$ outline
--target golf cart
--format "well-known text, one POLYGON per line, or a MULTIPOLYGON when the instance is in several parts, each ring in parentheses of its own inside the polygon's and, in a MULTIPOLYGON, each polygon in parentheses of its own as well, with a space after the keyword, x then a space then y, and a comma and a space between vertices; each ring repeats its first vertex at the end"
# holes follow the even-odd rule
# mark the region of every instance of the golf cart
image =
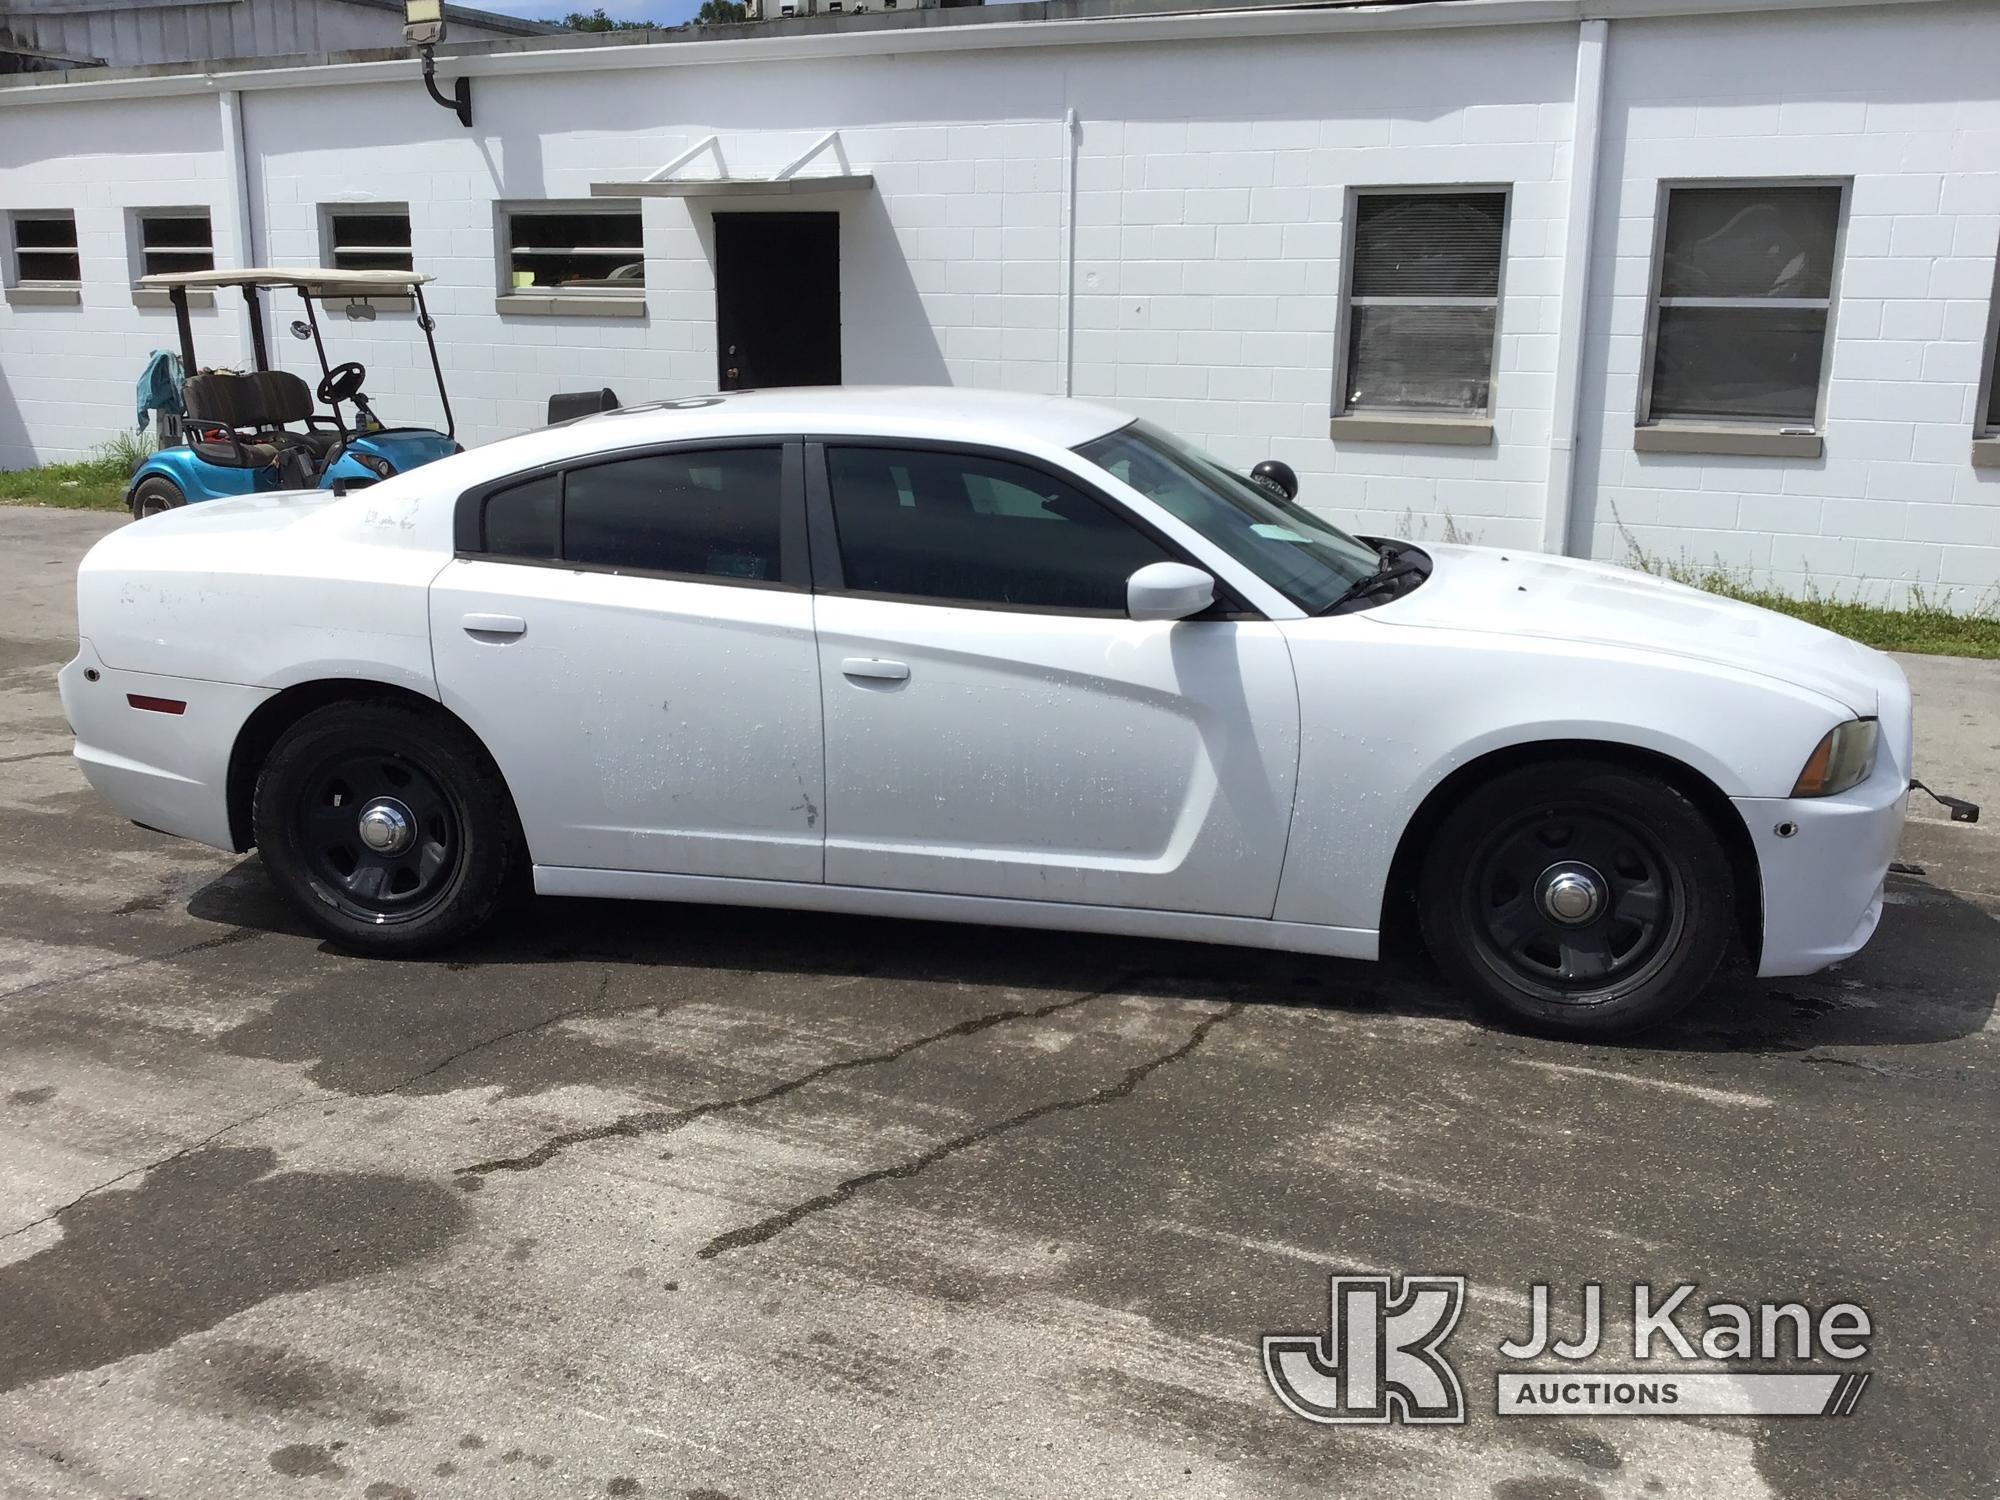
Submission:
POLYGON ((125 497, 135 519, 192 502, 278 489, 359 487, 460 451, 423 288, 430 277, 407 271, 251 268, 146 275, 138 286, 166 291, 175 311, 183 369, 181 443, 155 452, 134 471, 125 497), (358 361, 329 366, 316 308, 319 299, 413 296, 445 416, 445 430, 386 426, 376 417, 362 388, 367 372, 358 361), (187 292, 239 286, 249 309, 254 372, 201 371, 195 355, 187 292), (300 376, 270 367, 259 291, 265 289, 298 291, 305 317, 290 324, 294 336, 312 341, 323 373, 315 391, 300 376), (330 411, 316 410, 314 397, 330 411))

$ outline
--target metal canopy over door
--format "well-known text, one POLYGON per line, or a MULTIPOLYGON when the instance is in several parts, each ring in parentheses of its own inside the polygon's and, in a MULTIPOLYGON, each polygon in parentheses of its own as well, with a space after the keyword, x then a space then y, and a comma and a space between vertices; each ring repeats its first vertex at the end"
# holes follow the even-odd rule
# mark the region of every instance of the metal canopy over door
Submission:
POLYGON ((718 379, 723 390, 841 383, 839 215, 833 212, 782 213, 716 213, 715 217, 718 379))

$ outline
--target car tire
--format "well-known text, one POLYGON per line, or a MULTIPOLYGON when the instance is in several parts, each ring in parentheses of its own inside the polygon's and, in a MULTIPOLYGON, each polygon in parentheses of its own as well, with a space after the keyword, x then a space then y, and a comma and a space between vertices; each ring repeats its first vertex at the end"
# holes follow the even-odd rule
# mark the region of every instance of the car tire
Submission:
POLYGON ((1448 976, 1491 1011, 1516 1025, 1547 1034, 1600 1037, 1627 1034, 1658 1024, 1684 1008, 1708 985, 1731 947, 1737 920, 1731 862, 1720 838, 1704 812, 1671 783, 1604 761, 1568 760, 1512 769, 1479 786, 1447 813, 1427 851, 1420 884, 1420 918, 1427 948, 1448 976))
POLYGON ((332 704, 305 715, 280 737, 259 773, 253 795, 253 826, 260 853, 275 882, 318 930, 353 950, 387 957, 431 951, 471 936, 491 917, 508 886, 520 841, 512 803, 500 774, 485 751, 467 731, 438 711, 395 702, 365 701, 332 704))
POLYGON ((129 507, 134 520, 183 506, 187 503, 182 491, 171 480, 155 475, 142 480, 135 488, 130 498, 129 507))

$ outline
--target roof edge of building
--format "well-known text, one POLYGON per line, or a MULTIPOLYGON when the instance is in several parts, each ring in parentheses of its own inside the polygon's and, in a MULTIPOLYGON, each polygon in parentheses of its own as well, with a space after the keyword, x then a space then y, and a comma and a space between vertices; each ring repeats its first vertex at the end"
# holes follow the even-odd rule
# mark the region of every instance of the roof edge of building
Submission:
MULTIPOLYGON (((476 77, 542 71, 553 72, 928 51, 1334 32, 1388 31, 1673 17, 1949 4, 1953 0, 1230 0, 1022 0, 1009 4, 812 16, 750 23, 589 33, 560 30, 512 39, 446 44, 435 49, 440 68, 476 77)), ((79 99, 380 82, 416 76, 422 65, 414 47, 391 45, 382 48, 0 76, 0 106, 79 99)))

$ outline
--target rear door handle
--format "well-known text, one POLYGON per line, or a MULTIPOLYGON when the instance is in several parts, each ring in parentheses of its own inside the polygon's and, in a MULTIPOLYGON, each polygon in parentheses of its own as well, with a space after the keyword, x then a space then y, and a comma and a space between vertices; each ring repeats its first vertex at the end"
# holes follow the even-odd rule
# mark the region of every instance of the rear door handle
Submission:
POLYGON ((490 613, 468 613, 463 617, 462 626, 469 633, 481 635, 518 636, 525 633, 528 625, 523 618, 513 615, 490 613))
POLYGON ((875 658, 848 657, 841 662, 842 673, 851 678, 891 681, 899 681, 909 679, 910 669, 905 662, 875 658))

